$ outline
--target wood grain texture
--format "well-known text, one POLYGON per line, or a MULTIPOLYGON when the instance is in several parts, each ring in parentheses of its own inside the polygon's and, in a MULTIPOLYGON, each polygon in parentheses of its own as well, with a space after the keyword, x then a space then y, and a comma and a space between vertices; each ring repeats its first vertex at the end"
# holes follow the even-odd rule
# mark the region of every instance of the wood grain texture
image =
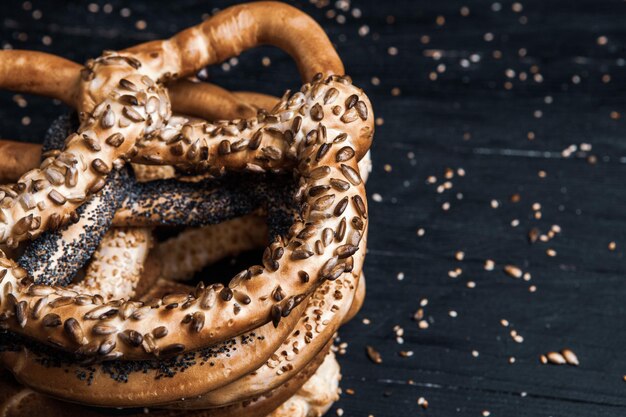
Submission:
MULTIPOLYGON (((431 1, 427 0, 355 1, 316 6, 307 1, 293 2, 315 17, 329 33, 356 84, 366 89, 383 124, 378 127, 373 150, 374 172, 368 185, 371 225, 367 263, 368 299, 360 316, 341 330, 340 341, 348 344, 346 354, 339 357, 343 371, 344 395, 329 416, 342 409, 345 416, 482 416, 488 410, 491 416, 626 416, 626 302, 626 210, 626 25, 626 2, 614 0, 431 1), (577 352, 580 367, 541 365, 538 355, 567 347, 577 352), (563 230, 549 242, 528 243, 527 234, 534 227, 546 234, 555 223, 563 230), (504 264, 514 264, 533 276, 529 282, 504 274, 504 264), (421 330, 412 318, 422 299, 429 300, 423 312, 430 328, 421 330), (369 344, 382 354, 383 363, 375 366, 364 353, 369 344), (404 328, 404 343, 398 345, 394 331, 396 324, 404 328), (487 272, 483 266, 486 259, 495 261, 495 269, 487 272), (430 402, 426 411, 416 401, 422 396, 430 402), (537 220, 532 203, 540 203, 541 218, 537 220), (511 329, 523 337, 522 344, 510 337, 511 329), (408 359, 397 355, 400 350, 414 352, 408 359), (454 279, 448 275, 458 267, 463 272, 454 279), (445 179, 446 168, 454 170, 454 178, 445 179), (455 260, 457 250, 465 253, 464 261, 455 260), (513 194, 519 194, 519 203, 510 202, 513 194), (450 189, 436 190, 448 180, 450 189), (614 252, 607 248, 611 241, 617 242, 614 252), (546 254, 547 248, 557 251, 553 258, 546 254)), ((0 46, 42 50, 82 61, 107 49, 120 49, 144 40, 164 37, 200 21, 204 14, 233 3, 229 1, 180 0, 168 2, 131 1, 129 18, 121 16, 122 2, 97 2, 98 12, 89 12, 89 2, 70 1, 65 7, 34 0, 26 11, 21 1, 0 2, 0 46), (148 23, 144 31, 136 28, 138 19, 148 23), (51 45, 42 44, 43 36, 51 36, 51 45)), ((273 49, 261 48, 244 54, 226 70, 222 67, 208 68, 209 79, 227 88, 276 94, 299 85, 297 71, 287 55, 273 49), (269 68, 260 65, 264 56, 272 59, 269 68)), ((61 105, 28 96, 25 109, 11 93, 0 93, 0 137, 37 141, 53 118, 65 111, 61 105), (23 117, 31 117, 27 127, 21 122, 23 117)))

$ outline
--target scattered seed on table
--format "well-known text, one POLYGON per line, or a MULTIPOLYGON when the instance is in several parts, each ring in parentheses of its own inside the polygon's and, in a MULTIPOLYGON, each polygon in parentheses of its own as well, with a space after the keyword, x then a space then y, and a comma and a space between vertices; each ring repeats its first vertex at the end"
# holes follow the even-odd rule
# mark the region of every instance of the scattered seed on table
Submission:
POLYGON ((374 347, 370 346, 366 346, 366 352, 368 357, 372 362, 376 364, 380 364, 383 362, 382 358, 380 354, 374 347))
POLYGON ((566 359, 564 357, 561 353, 557 352, 550 352, 546 354, 546 355, 548 362, 558 365, 562 365, 567 363, 566 359))
POLYGON ((561 350, 561 353, 563 357, 564 357, 568 364, 575 366, 578 366, 580 363, 576 354, 571 350, 567 348, 561 350))
POLYGON ((495 267, 495 262, 492 260, 489 259, 485 261, 484 265, 484 269, 488 271, 493 271, 495 267))
POLYGON ((429 404, 427 400, 423 397, 419 397, 417 401, 417 404, 421 406, 424 409, 428 409, 429 404))
POLYGON ((522 270, 518 267, 514 265, 504 265, 504 270, 506 274, 517 279, 522 278, 523 274, 522 270))

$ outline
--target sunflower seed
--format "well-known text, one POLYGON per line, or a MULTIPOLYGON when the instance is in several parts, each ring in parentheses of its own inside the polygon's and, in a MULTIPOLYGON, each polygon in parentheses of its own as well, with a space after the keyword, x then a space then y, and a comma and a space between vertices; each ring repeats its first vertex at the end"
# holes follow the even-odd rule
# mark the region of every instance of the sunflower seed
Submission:
POLYGON ((75 344, 84 345, 88 343, 88 341, 84 334, 83 330, 80 324, 75 318, 70 318, 65 321, 64 325, 64 329, 67 334, 75 344))
POLYGON ((139 91, 139 90, 136 85, 132 82, 124 78, 122 78, 121 80, 120 78, 119 85, 123 88, 132 91, 139 91))
POLYGON ((349 257, 355 254, 358 250, 358 246, 354 246, 350 244, 349 244, 338 246, 335 252, 339 259, 344 259, 349 257))
POLYGON ((106 182, 104 178, 100 178, 93 184, 89 190, 90 193, 95 194, 102 190, 106 184, 106 182))
POLYGON ((218 148, 218 154, 221 155, 226 155, 230 153, 231 153, 231 146, 229 141, 227 140, 222 140, 219 145, 218 148))
POLYGON ((251 163, 247 163, 245 169, 250 172, 259 173, 264 173, 265 171, 266 170, 262 167, 256 164, 251 163))
POLYGON ((203 309, 208 309, 212 308, 215 303, 217 297, 216 290, 213 288, 208 288, 205 292, 203 296, 200 301, 200 307, 203 309))
POLYGON ((260 145, 262 137, 262 130, 257 130, 259 131, 255 132, 250 141, 248 145, 248 148, 252 150, 257 150, 260 145))
POLYGON ((51 327, 49 328, 57 327, 62 325, 62 323, 61 319, 59 315, 54 313, 50 313, 45 315, 42 319, 42 323, 44 327, 51 327))
POLYGON ((368 117, 368 110, 366 104, 362 101, 358 101, 355 107, 358 114, 360 118, 364 121, 366 121, 368 117))
POLYGON ((355 150, 348 146, 346 146, 342 148, 336 153, 336 162, 343 162, 347 161, 351 159, 355 156, 355 150))
POLYGON ((115 114, 111 109, 110 105, 108 105, 101 119, 101 126, 105 129, 107 129, 113 127, 115 123, 116 119, 115 114))
POLYGON ((306 259, 310 257, 314 254, 313 252, 307 249, 302 248, 298 248, 293 251, 291 255, 291 259, 294 260, 301 260, 306 259))
POLYGON ((272 306, 271 311, 271 316, 272 322, 275 328, 277 328, 279 324, 282 317, 282 309, 280 305, 276 304, 272 306))
POLYGON ((342 198, 335 208, 333 214, 337 217, 341 216, 344 212, 347 207, 348 203, 348 198, 347 196, 343 198, 342 198))
POLYGON ((353 202, 356 208, 358 213, 365 219, 367 219, 367 213, 365 205, 363 199, 358 195, 356 195, 352 197, 353 202))
POLYGON ((72 188, 76 186, 78 181, 78 171, 75 167, 71 167, 67 169, 65 177, 65 184, 68 188, 72 188))
POLYGON ((142 347, 146 353, 150 353, 155 352, 158 348, 155 338, 152 334, 148 333, 146 333, 143 337, 142 347))
POLYGON ((346 133, 340 133, 333 139, 333 143, 340 143, 346 140, 348 136, 346 133))
POLYGON ((151 96, 148 100, 145 107, 147 114, 151 114, 157 111, 159 107, 159 100, 156 96, 151 96))
POLYGON ((567 363, 571 365, 578 366, 580 363, 577 357, 577 355, 571 350, 566 348, 561 351, 561 353, 567 362, 567 363))
POLYGON ((281 301, 285 298, 285 294, 279 284, 274 290, 272 294, 272 298, 276 301, 281 301))
POLYGON ((119 101, 123 104, 133 105, 134 106, 139 105, 139 102, 135 96, 126 94, 121 96, 119 101))
POLYGON ((363 221, 360 217, 356 216, 354 217, 353 217, 351 222, 352 226, 358 230, 363 230, 364 226, 364 222, 363 221))
POLYGON ((346 109, 350 109, 354 107, 357 103, 358 101, 358 97, 355 93, 347 98, 345 103, 346 109))
POLYGON ((555 352, 550 352, 546 354, 546 356, 549 362, 555 364, 559 365, 566 364, 567 362, 563 355, 561 353, 555 352))
POLYGON ((143 336, 138 332, 134 330, 126 330, 118 334, 118 336, 123 342, 132 347, 138 347, 142 344, 143 340, 143 336))
POLYGON ((97 140, 92 137, 88 135, 88 132, 84 133, 83 134, 83 142, 87 147, 89 149, 94 152, 99 152, 101 149, 101 147, 97 140))
POLYGON ((330 194, 321 197, 316 200, 315 201, 311 206, 311 210, 316 211, 321 211, 325 210, 331 206, 335 200, 335 194, 330 194))
POLYGON ((119 132, 111 135, 105 140, 105 143, 116 148, 122 145, 125 140, 124 136, 120 133, 119 132))
POLYGON ((342 173, 346 179, 352 183, 352 185, 359 185, 362 181, 362 180, 358 172, 349 166, 344 164, 341 164, 341 169, 342 173))
POLYGON ((229 288, 233 289, 240 285, 242 281, 247 280, 250 278, 250 273, 248 269, 247 269, 240 272, 234 276, 231 280, 228 285, 229 288))
POLYGON ((297 135, 299 133, 302 123, 302 117, 300 116, 298 116, 294 118, 294 119, 291 126, 291 131, 292 131, 294 135, 297 135))
POLYGON ((200 146, 200 142, 198 138, 189 148, 187 151, 186 156, 187 160, 191 161, 195 160, 199 153, 200 146))
POLYGON ((202 332, 200 331, 204 328, 205 322, 205 315, 203 312, 197 311, 199 312, 195 312, 192 316, 192 321, 191 328, 197 333, 202 332))
POLYGON ((52 189, 48 194, 48 196, 52 202, 53 202, 57 205, 64 205, 67 201, 67 199, 60 193, 56 190, 52 189))
POLYGON ((91 166, 97 173, 103 175, 107 175, 111 170, 104 161, 98 158, 97 158, 92 161, 91 166))
POLYGON ((155 338, 160 339, 166 337, 168 334, 169 333, 167 328, 164 326, 160 326, 152 330, 152 333, 155 338))
POLYGON ((231 151, 234 152, 238 152, 243 150, 247 147, 249 143, 248 140, 244 139, 240 139, 240 140, 232 144, 231 145, 231 151))
POLYGON ((311 118, 315 121, 320 121, 324 118, 324 114, 322 106, 318 103, 317 103, 311 108, 310 113, 311 118))
POLYGON ((26 301, 19 301, 15 306, 15 316, 18 324, 21 328, 25 327, 27 322, 28 304, 26 301))
POLYGON ((332 271, 337 265, 338 261, 338 257, 332 257, 327 260, 322 267, 320 271, 320 277, 322 278, 326 278, 330 276, 332 271))
POLYGON ((308 191, 308 195, 312 197, 314 197, 324 193, 330 189, 330 186, 326 185, 317 185, 319 186, 314 186, 309 189, 308 191))
POLYGON ((346 219, 344 218, 343 217, 339 224, 335 234, 335 238, 337 242, 341 242, 344 239, 346 230, 346 219))
POLYGON ((322 233, 322 243, 326 246, 330 245, 331 244, 334 237, 334 231, 330 228, 325 228, 322 233))
POLYGON ((339 92, 336 88, 332 87, 326 92, 326 93, 324 97, 324 104, 327 105, 331 104, 335 101, 339 94, 339 92))
POLYGON ((161 356, 167 357, 177 355, 185 351, 185 345, 181 344, 170 344, 158 350, 158 355, 161 356))
POLYGON ((262 153, 268 158, 275 161, 281 159, 282 155, 282 151, 276 147, 272 146, 267 146, 262 149, 262 153))
POLYGON ((132 107, 128 106, 124 106, 122 112, 124 116, 125 116, 132 121, 137 122, 141 122, 145 121, 145 118, 136 110, 132 107))
POLYGON ((366 346, 366 350, 368 358, 374 363, 376 364, 380 364, 383 362, 380 354, 376 349, 371 346, 366 346))
POLYGON ((220 292, 220 298, 224 301, 230 301, 233 297, 233 292, 230 288, 226 287, 224 287, 220 292))
POLYGON ((84 320, 97 320, 101 318, 99 317, 105 316, 109 316, 114 313, 108 313, 113 309, 117 314, 118 310, 108 305, 102 305, 97 307, 96 307, 87 312, 83 315, 84 320))
POLYGON ((104 356, 105 356, 109 354, 114 350, 116 346, 116 342, 111 339, 110 339, 103 341, 98 350, 98 354, 104 356))
POLYGON ((117 327, 108 325, 98 324, 100 325, 93 326, 92 331, 94 335, 110 335, 116 333, 117 333, 118 329, 117 327))
POLYGON ((330 183, 332 187, 339 191, 347 191, 350 187, 350 183, 346 181, 339 179, 335 178, 331 178, 330 183))
POLYGON ((48 298, 47 296, 43 296, 45 297, 39 299, 35 304, 31 312, 31 316, 34 320, 38 320, 40 318, 43 311, 47 304, 48 298))
POLYGON ((48 167, 50 168, 45 169, 44 173, 49 182, 54 185, 60 185, 64 184, 65 180, 65 178, 63 174, 53 167, 48 167))
POLYGON ((342 115, 340 119, 343 123, 348 124, 354 122, 359 116, 356 110, 357 109, 351 108, 353 109, 348 110, 342 115))
POLYGON ((29 231, 33 222, 33 218, 34 218, 33 214, 30 214, 30 215, 23 217, 14 224, 12 232, 16 235, 22 235, 28 231, 29 231))
POLYGON ((316 180, 321 179, 325 177, 330 174, 331 170, 330 167, 326 166, 321 166, 316 168, 309 172, 309 178, 316 180))
POLYGON ((331 147, 331 144, 327 143, 325 143, 320 146, 316 155, 316 161, 319 161, 324 158, 325 155, 327 154, 331 147))

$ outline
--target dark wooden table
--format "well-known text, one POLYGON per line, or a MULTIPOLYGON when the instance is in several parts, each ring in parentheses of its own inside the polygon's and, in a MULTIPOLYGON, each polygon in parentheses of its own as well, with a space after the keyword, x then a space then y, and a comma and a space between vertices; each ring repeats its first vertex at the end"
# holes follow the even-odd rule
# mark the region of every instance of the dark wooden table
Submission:
MULTIPOLYGON (((626 264, 623 257, 626 244, 626 3, 620 0, 431 1, 341 1, 315 5, 307 1, 294 2, 323 24, 347 65, 348 72, 373 100, 379 124, 373 151, 375 168, 368 185, 371 223, 367 263, 368 299, 360 315, 341 331, 344 394, 330 415, 359 416, 621 416, 626 415, 626 264), (541 364, 539 355, 570 348, 580 360, 580 366, 541 364), (364 353, 368 344, 381 352, 383 364, 373 364, 364 353), (515 265, 526 277, 515 278, 515 268, 505 272, 504 265, 515 265), (421 396, 429 403, 426 411, 417 402, 421 396), (412 318, 423 307, 423 321, 412 318)), ((150 39, 161 38, 200 21, 203 15, 232 2, 187 0, 161 2, 133 1, 123 9, 123 2, 52 2, 38 0, 0 2, 0 46, 48 51, 82 62, 106 49, 117 49, 150 39)), ((274 49, 262 48, 244 54, 227 67, 209 68, 210 80, 231 89, 247 89, 276 94, 300 84, 290 57, 274 49), (270 57, 271 65, 262 67, 263 57, 270 57)), ((5 91, 0 96, 0 137, 38 140, 52 119, 67 110, 44 99, 26 97, 27 104, 5 91)))

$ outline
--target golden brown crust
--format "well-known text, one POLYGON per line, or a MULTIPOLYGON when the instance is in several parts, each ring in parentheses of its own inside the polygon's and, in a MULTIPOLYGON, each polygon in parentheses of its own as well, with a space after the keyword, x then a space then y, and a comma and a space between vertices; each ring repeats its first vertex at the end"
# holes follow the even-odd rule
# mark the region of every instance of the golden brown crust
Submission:
MULTIPOLYGON (((261 394, 282 384, 299 372, 319 353, 332 337, 352 305, 358 282, 356 278, 348 274, 340 279, 327 282, 311 296, 305 309, 298 308, 288 319, 281 321, 277 330, 270 324, 255 329, 253 337, 247 336, 213 348, 209 359, 204 360, 210 364, 198 365, 200 359, 196 358, 191 366, 162 382, 159 378, 161 368, 127 374, 124 384, 114 380, 106 370, 95 365, 95 371, 91 370, 89 383, 79 378, 72 379, 65 377, 65 383, 60 385, 49 385, 50 379, 63 378, 63 375, 78 375, 85 371, 81 365, 49 366, 43 365, 39 355, 27 349, 17 352, 0 353, 0 360, 25 385, 52 396, 78 402, 109 407, 151 406, 177 402, 183 397, 189 400, 179 403, 180 407, 200 409, 235 403, 261 394)), ((157 287, 149 296, 160 296, 176 289, 161 280, 159 286, 166 286, 162 290, 157 287)))
MULTIPOLYGON (((148 414, 157 417, 230 417, 239 416, 245 413, 246 417, 296 417, 296 414, 280 414, 281 410, 276 408, 283 403, 292 404, 288 401, 292 396, 299 404, 303 401, 307 402, 307 407, 322 409, 329 407, 336 398, 336 387, 340 376, 337 372, 338 366, 332 354, 328 354, 324 351, 296 376, 278 388, 257 398, 228 406, 201 411, 165 410, 152 409, 139 411, 135 414, 125 413, 130 417, 148 414)), ((53 399, 26 388, 21 387, 10 374, 0 371, 0 414, 4 417, 22 417, 26 415, 44 415, 52 417, 102 417, 110 414, 104 409, 87 408, 53 399)))
POLYGON ((203 82, 196 82, 186 79, 182 79, 168 85, 168 92, 174 111, 181 114, 199 117, 206 120, 232 119, 241 118, 241 119, 253 117, 256 113, 256 109, 245 100, 214 84, 203 82))
POLYGON ((326 356, 323 363, 314 375, 301 387, 299 391, 266 417, 319 417, 325 414, 329 410, 333 403, 339 399, 339 382, 341 378, 339 366, 332 352, 326 356))
POLYGON ((0 183, 8 181, 15 181, 28 170, 38 166, 41 160, 41 146, 33 144, 17 142, 5 140, 0 140, 0 153, 1 157, 0 170, 0 183))
POLYGON ((240 55, 244 51, 260 45, 268 44, 278 47, 291 55, 297 65, 304 82, 310 82, 317 73, 343 75, 344 69, 341 61, 326 34, 312 18, 293 7, 283 3, 268 1, 259 1, 230 7, 218 13, 201 24, 183 31, 167 41, 155 41, 135 46, 124 51, 132 54, 154 71, 163 75, 176 74, 180 77, 192 76, 198 69, 221 62, 231 57, 240 55))
MULTIPOLYGON (((108 372, 109 368, 103 368, 96 366, 90 384, 73 376, 85 369, 76 363, 58 367, 46 367, 40 360, 40 356, 25 348, 19 352, 0 352, 0 360, 3 366, 10 370, 21 383, 35 390, 51 396, 69 401, 104 407, 122 407, 153 406, 175 402, 181 399, 201 395, 206 392, 218 388, 231 378, 236 379, 258 368, 282 344, 282 340, 291 332, 299 316, 295 314, 283 320, 276 329, 270 324, 254 330, 254 336, 244 335, 212 349, 206 354, 211 359, 202 366, 193 366, 160 382, 161 367, 157 368, 129 373, 125 384, 115 380, 108 372), (63 380, 65 384, 50 384, 50 380, 63 380)), ((293 313, 299 313, 303 308, 297 308, 293 313)))
POLYGON ((60 57, 42 52, 17 50, 2 50, 0 54, 0 89, 34 94, 57 99, 72 107, 76 106, 77 100, 80 65, 60 57))

